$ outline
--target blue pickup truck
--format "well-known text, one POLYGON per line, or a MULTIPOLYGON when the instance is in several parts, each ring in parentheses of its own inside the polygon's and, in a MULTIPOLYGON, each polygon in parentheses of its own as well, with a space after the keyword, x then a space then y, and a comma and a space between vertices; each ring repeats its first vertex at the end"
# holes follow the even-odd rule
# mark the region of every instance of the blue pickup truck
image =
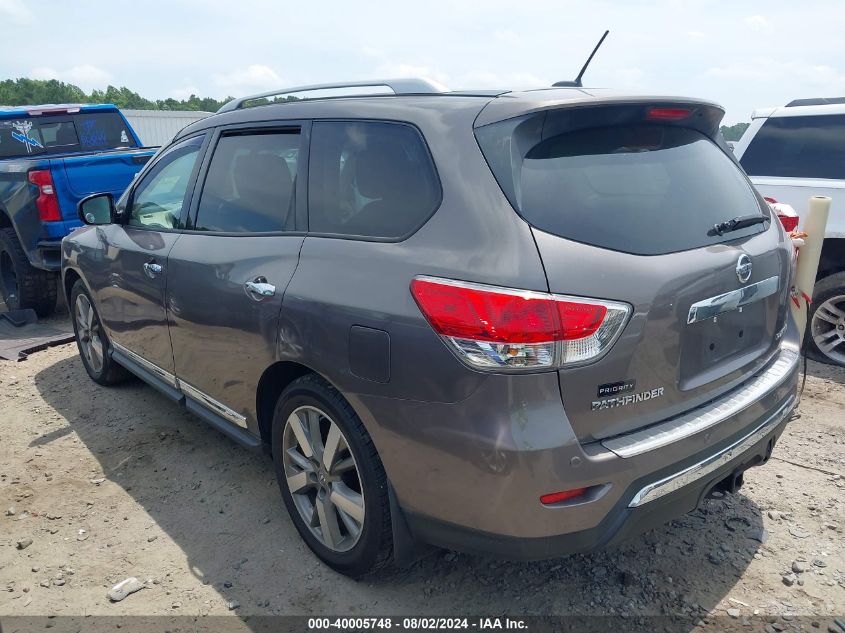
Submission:
POLYGON ((32 308, 41 316, 49 315, 56 306, 61 239, 82 224, 77 215, 77 202, 92 192, 111 191, 117 199, 155 152, 155 148, 143 148, 136 134, 120 111, 113 105, 45 105, 14 107, 0 106, 0 296, 9 309, 32 308))

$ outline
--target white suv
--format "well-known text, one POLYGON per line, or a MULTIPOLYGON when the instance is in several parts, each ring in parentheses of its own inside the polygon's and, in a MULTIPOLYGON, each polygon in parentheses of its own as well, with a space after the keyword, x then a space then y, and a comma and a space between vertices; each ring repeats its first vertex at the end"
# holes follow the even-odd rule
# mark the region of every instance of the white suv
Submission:
POLYGON ((845 366, 845 98, 797 99, 782 107, 760 109, 753 111, 751 124, 735 147, 735 154, 752 181, 764 197, 794 206, 799 215, 806 211, 808 198, 813 195, 829 196, 833 199, 811 309, 808 348, 816 358, 845 366))

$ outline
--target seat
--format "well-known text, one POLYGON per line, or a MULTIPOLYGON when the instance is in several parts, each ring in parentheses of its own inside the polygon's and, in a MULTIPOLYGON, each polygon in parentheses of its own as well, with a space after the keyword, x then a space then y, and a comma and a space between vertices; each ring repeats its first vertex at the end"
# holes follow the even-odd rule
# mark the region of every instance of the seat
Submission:
POLYGON ((417 218, 426 211, 417 207, 428 204, 431 198, 427 179, 420 176, 420 172, 409 158, 400 143, 384 143, 380 146, 361 151, 356 157, 356 185, 360 195, 373 200, 361 208, 347 223, 347 232, 364 234, 379 237, 400 237, 415 227, 409 224, 409 218, 417 218))
POLYGON ((293 179, 286 161, 275 154, 258 154, 250 153, 237 158, 233 170, 234 198, 233 203, 245 217, 242 224, 250 231, 277 231, 287 227, 293 205, 292 197, 293 179))

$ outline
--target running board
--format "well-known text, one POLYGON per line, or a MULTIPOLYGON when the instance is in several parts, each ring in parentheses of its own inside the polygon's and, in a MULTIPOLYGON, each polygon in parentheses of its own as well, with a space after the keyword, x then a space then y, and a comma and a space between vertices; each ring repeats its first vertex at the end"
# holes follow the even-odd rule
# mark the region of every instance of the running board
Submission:
MULTIPOLYGON (((211 426, 242 446, 254 452, 262 452, 263 444, 261 439, 244 428, 237 426, 235 421, 223 417, 215 413, 167 382, 125 353, 118 346, 112 345, 110 353, 112 359, 135 375, 170 399, 179 404, 211 426)), ((186 384, 174 379, 177 386, 186 384)))

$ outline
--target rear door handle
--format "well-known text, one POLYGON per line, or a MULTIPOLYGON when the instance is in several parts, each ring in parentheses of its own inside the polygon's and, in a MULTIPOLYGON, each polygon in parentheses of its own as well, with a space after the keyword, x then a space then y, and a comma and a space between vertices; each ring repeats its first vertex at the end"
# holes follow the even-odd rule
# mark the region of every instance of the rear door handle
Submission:
POLYGON ((154 278, 162 273, 163 269, 161 265, 154 262, 148 262, 143 264, 143 268, 146 275, 151 278, 154 278))
POLYGON ((264 298, 274 296, 276 291, 276 287, 268 282, 265 277, 256 277, 254 280, 245 282, 244 286, 247 293, 252 299, 259 301, 264 298))

